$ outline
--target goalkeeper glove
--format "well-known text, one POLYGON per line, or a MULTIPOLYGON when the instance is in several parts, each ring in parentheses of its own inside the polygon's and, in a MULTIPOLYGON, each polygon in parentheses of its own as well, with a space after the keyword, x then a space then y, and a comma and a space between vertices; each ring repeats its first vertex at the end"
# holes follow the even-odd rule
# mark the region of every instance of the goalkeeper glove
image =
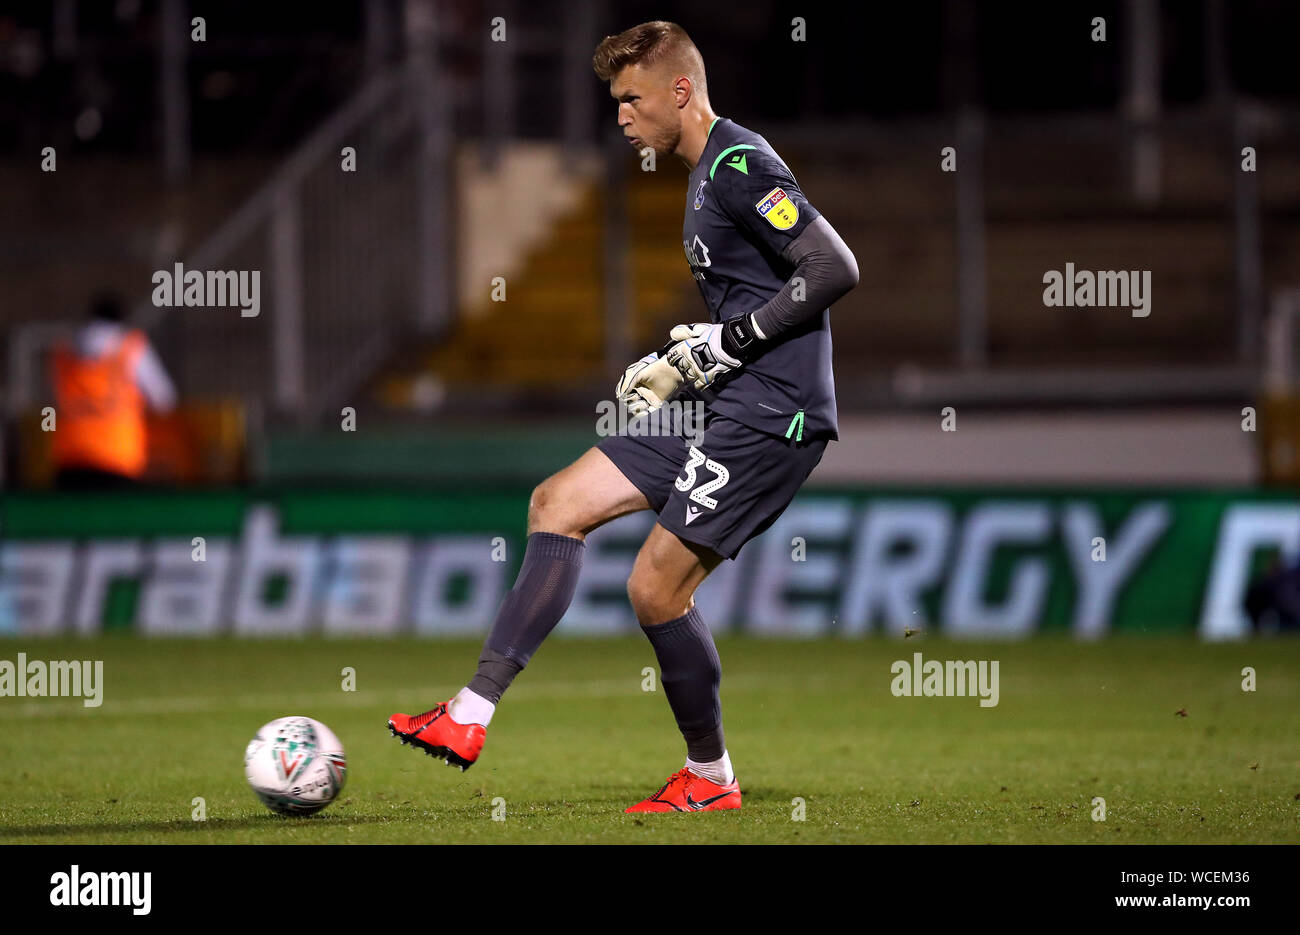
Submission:
POLYGON ((659 352, 652 352, 629 366, 615 385, 615 397, 621 400, 633 417, 639 417, 657 409, 674 394, 683 382, 683 375, 662 356, 673 345, 669 344, 659 352))
POLYGON ((669 335, 677 343, 667 355, 669 362, 679 370, 684 378, 698 389, 711 388, 719 380, 758 356, 761 337, 752 320, 752 315, 746 314, 719 324, 703 323, 676 325, 669 335))

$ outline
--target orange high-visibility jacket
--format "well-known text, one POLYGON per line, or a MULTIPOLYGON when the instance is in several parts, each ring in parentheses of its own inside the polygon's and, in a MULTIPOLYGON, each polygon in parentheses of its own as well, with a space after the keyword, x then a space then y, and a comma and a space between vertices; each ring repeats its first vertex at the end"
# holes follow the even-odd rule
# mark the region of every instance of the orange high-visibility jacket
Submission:
POLYGON ((54 385, 56 397, 56 422, 53 437, 53 454, 57 467, 97 468, 135 478, 142 475, 146 466, 145 401, 134 380, 135 365, 148 344, 143 332, 131 330, 113 350, 95 358, 81 357, 62 344, 54 352, 54 385))

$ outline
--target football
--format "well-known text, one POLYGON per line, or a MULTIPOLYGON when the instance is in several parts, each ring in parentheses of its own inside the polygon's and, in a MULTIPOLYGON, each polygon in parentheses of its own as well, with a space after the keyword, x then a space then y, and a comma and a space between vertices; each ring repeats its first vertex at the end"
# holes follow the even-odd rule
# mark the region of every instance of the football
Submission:
POLYGON ((247 746, 245 754, 245 775, 255 794, 272 811, 287 815, 310 815, 328 806, 344 787, 346 776, 346 760, 343 746, 335 734, 323 723, 303 715, 277 718, 260 728, 247 746))

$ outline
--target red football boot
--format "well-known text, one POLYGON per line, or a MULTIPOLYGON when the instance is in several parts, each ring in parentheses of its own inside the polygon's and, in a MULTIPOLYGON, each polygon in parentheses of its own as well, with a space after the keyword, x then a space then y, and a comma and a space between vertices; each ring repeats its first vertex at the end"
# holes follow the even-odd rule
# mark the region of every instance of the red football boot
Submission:
POLYGON ((688 812, 709 810, 736 809, 741 807, 741 793, 736 779, 726 785, 719 785, 684 768, 672 775, 661 789, 645 800, 626 809, 626 813, 663 812, 688 812))
POLYGON ((449 765, 459 766, 463 772, 476 761, 484 745, 486 730, 482 724, 461 724, 453 720, 447 712, 447 703, 442 703, 431 710, 414 717, 399 713, 392 715, 387 722, 392 734, 400 739, 403 744, 409 744, 422 749, 431 756, 444 760, 449 765))

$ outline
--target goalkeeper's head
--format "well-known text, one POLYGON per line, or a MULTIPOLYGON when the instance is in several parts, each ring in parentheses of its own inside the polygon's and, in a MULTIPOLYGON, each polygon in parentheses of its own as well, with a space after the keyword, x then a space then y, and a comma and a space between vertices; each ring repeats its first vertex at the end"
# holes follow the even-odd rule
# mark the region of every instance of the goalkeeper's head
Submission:
POLYGON ((691 117, 712 113, 708 98, 705 70, 701 54, 682 27, 667 21, 651 21, 602 39, 593 56, 593 67, 600 80, 609 81, 611 94, 619 103, 618 122, 626 138, 639 150, 649 145, 659 157, 676 154, 681 146, 684 122, 691 117))

